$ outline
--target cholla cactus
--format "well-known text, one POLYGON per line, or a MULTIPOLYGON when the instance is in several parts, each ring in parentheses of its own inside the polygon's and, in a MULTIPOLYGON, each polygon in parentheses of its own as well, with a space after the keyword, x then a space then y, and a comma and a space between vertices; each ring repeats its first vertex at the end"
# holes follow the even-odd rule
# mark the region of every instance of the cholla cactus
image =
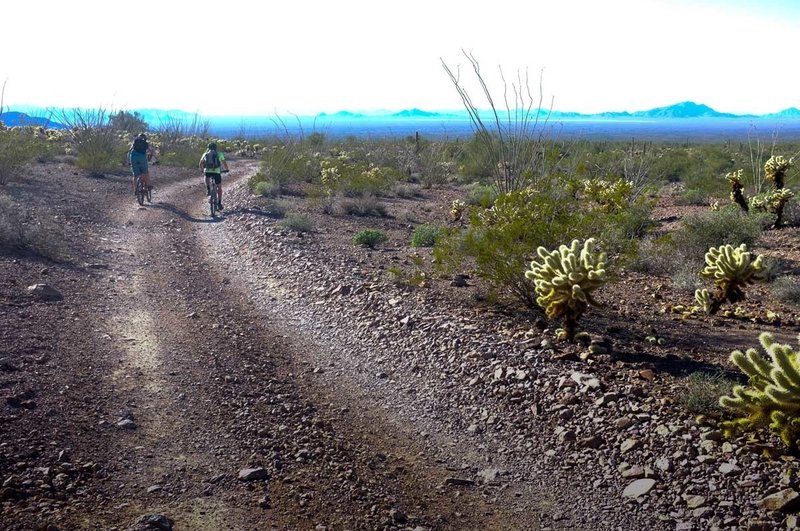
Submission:
POLYGON ((561 245, 558 250, 550 251, 543 247, 538 248, 537 253, 541 261, 531 261, 530 270, 525 272, 525 276, 534 282, 538 304, 544 309, 549 318, 563 317, 564 321, 564 336, 570 341, 574 340, 577 321, 586 310, 589 304, 597 305, 590 294, 606 282, 606 254, 595 252, 595 239, 591 238, 586 240, 582 247, 577 239, 572 241, 570 246, 561 245))
POLYGON ((789 346, 775 343, 771 334, 762 332, 759 339, 762 346, 771 359, 766 359, 754 348, 748 349, 746 353, 737 350, 731 353, 731 361, 749 377, 749 387, 735 386, 732 391, 732 396, 722 396, 719 401, 720 405, 736 412, 740 418, 722 423, 723 430, 729 436, 741 431, 767 426, 778 435, 789 448, 800 449, 800 353, 789 346))
POLYGON ((625 207, 630 200, 634 187, 634 183, 628 180, 618 179, 611 181, 604 179, 591 179, 584 182, 584 193, 586 197, 598 203, 607 211, 612 211, 619 210, 625 207))
POLYGON ((725 244, 716 248, 711 247, 705 256, 706 267, 699 273, 702 277, 713 279, 718 291, 716 295, 712 296, 704 289, 695 291, 695 298, 708 314, 715 314, 724 301, 735 303, 744 299, 743 287, 756 281, 766 280, 767 271, 763 263, 763 256, 759 255, 753 260, 745 244, 735 247, 729 244, 725 244))
POLYGON ((452 221, 459 222, 462 220, 466 207, 466 204, 461 200, 456 199, 452 203, 450 213, 452 221))
POLYGON ((764 168, 767 178, 774 182, 776 190, 784 187, 785 172, 793 166, 793 158, 787 159, 780 155, 777 156, 772 156, 765 164, 764 168))
POLYGON ((328 194, 331 195, 335 189, 339 181, 340 177, 339 168, 329 161, 323 160, 321 163, 320 175, 322 184, 328 194))
POLYGON ((726 180, 730 183, 731 189, 730 197, 732 201, 739 205, 745 212, 749 211, 748 202, 744 195, 743 189, 742 178, 743 170, 741 169, 735 172, 730 172, 725 175, 726 180))

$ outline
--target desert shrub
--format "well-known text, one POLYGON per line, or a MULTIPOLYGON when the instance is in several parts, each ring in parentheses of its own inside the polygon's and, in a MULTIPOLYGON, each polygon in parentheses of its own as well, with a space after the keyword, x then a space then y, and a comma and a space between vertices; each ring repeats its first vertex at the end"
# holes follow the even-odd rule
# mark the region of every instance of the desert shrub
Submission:
POLYGON ((56 119, 69 127, 68 132, 76 157, 75 165, 95 176, 101 176, 121 169, 128 147, 119 136, 110 123, 108 111, 102 109, 88 110, 74 109, 56 113, 56 119))
POLYGON ((142 115, 137 112, 119 111, 116 113, 112 113, 109 117, 109 122, 112 129, 116 131, 123 131, 132 134, 137 134, 149 130, 149 126, 145 121, 142 115))
POLYGON ((709 373, 705 372, 693 372, 685 379, 685 391, 678 394, 678 404, 691 413, 715 416, 721 416, 726 412, 719 404, 720 397, 730 393, 736 382, 720 372, 709 373))
POLYGON ((702 288, 702 283, 695 267, 685 264, 676 269, 671 276, 672 286, 677 290, 684 293, 693 295, 697 289, 702 288))
POLYGON ((280 184, 275 182, 271 180, 263 180, 256 183, 253 189, 253 194, 263 197, 277 197, 281 192, 281 188, 280 184))
POLYGON ((667 274, 671 274, 681 267, 675 263, 675 253, 671 235, 667 235, 654 238, 646 238, 641 241, 635 252, 625 264, 628 269, 642 273, 658 275, 667 274))
POLYGON ((729 205, 717 211, 711 211, 698 215, 687 217, 680 228, 672 235, 671 244, 675 254, 674 262, 676 266, 682 263, 702 264, 705 254, 709 248, 727 244, 738 246, 743 243, 750 247, 757 242, 769 221, 768 216, 758 215, 746 215, 733 206, 729 205))
POLYGON ((43 257, 55 260, 60 258, 64 255, 63 243, 63 236, 61 228, 53 222, 49 222, 37 216, 33 210, 25 209, 10 197, 5 195, 0 195, 0 250, 15 251, 28 251, 43 257))
POLYGON ((705 192, 695 189, 688 189, 676 197, 675 202, 677 205, 688 206, 703 206, 709 204, 708 197, 705 192))
POLYGON ((403 183, 398 182, 393 185, 391 190, 393 194, 397 197, 405 199, 409 199, 417 197, 421 197, 421 194, 417 187, 411 184, 403 183))
POLYGON ((800 305, 800 280, 794 277, 786 276, 777 278, 771 285, 770 288, 773 295, 780 300, 784 302, 796 305, 800 305))
POLYGON ((538 247, 555 248, 563 242, 575 239, 584 239, 600 232, 606 215, 598 209, 588 209, 577 199, 565 193, 556 181, 543 181, 537 189, 529 188, 499 195, 492 209, 471 211, 469 227, 462 233, 447 231, 437 241, 434 250, 437 266, 444 268, 456 266, 467 258, 475 260, 477 275, 488 280, 493 285, 514 295, 531 308, 536 308, 536 296, 533 284, 524 274, 538 247))
POLYGON ((342 201, 341 206, 342 212, 347 215, 353 215, 361 217, 387 217, 388 215, 385 204, 381 203, 379 199, 373 195, 367 194, 342 201))
POLYGON ((286 192, 290 184, 301 182, 312 182, 319 174, 319 162, 317 158, 306 152, 299 146, 293 143, 289 143, 282 145, 276 145, 266 149, 262 155, 260 168, 259 172, 250 178, 248 184, 252 191, 258 183, 264 181, 270 181, 279 187, 281 193, 286 192))
POLYGON ((285 228, 300 233, 309 233, 313 231, 313 223, 308 217, 300 215, 289 215, 281 221, 280 225, 285 228))
POLYGON ((489 208, 493 205, 497 195, 496 190, 491 186, 479 183, 472 183, 469 187, 469 193, 466 202, 468 205, 475 206, 479 206, 483 208, 489 208))
POLYGON ((371 248, 374 248, 388 240, 388 236, 384 232, 374 229, 365 229, 355 234, 353 238, 354 244, 364 246, 371 248))
POLYGON ((424 224, 416 227, 412 233, 411 242, 411 247, 434 247, 440 231, 440 227, 434 225, 424 224))
POLYGON ((45 154, 47 150, 46 142, 39 140, 32 132, 34 128, 26 128, 17 127, 0 131, 0 185, 4 185, 20 173, 25 166, 45 154))
POLYGON ((287 208, 286 204, 282 201, 279 201, 268 199, 260 206, 260 210, 266 213, 269 217, 274 218, 283 218, 286 216, 287 208))

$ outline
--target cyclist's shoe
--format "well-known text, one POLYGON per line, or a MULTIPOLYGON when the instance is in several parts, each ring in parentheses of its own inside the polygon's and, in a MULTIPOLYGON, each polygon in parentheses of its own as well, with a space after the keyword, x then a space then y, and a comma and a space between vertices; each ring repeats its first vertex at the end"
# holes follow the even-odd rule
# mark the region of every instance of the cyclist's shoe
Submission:
POLYGON ((220 204, 218 206, 219 210, 224 210, 224 207, 222 203, 218 203, 220 204))
POLYGON ((150 185, 146 188, 148 188, 148 191, 152 191, 153 190, 153 186, 151 185, 150 185))

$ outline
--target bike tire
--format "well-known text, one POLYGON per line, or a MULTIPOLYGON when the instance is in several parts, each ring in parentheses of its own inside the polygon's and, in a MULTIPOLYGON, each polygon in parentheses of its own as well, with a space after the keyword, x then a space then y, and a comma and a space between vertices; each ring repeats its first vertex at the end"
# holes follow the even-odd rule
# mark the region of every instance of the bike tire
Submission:
POLYGON ((152 192, 150 188, 147 188, 146 191, 146 199, 148 203, 151 203, 152 201, 152 192))
POLYGON ((211 217, 216 217, 217 206, 216 195, 216 187, 212 186, 210 196, 209 194, 209 199, 210 211, 211 217))

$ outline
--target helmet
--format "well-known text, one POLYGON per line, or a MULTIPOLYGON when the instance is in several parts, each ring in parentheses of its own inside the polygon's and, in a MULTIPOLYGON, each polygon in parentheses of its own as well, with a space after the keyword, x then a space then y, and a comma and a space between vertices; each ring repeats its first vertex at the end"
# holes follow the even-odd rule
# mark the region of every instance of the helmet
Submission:
POLYGON ((141 133, 137 136, 140 136, 138 137, 144 140, 147 140, 147 137, 145 133, 141 133))
POLYGON ((208 144, 208 149, 212 150, 216 150, 217 148, 217 147, 216 143, 212 142, 208 144))

